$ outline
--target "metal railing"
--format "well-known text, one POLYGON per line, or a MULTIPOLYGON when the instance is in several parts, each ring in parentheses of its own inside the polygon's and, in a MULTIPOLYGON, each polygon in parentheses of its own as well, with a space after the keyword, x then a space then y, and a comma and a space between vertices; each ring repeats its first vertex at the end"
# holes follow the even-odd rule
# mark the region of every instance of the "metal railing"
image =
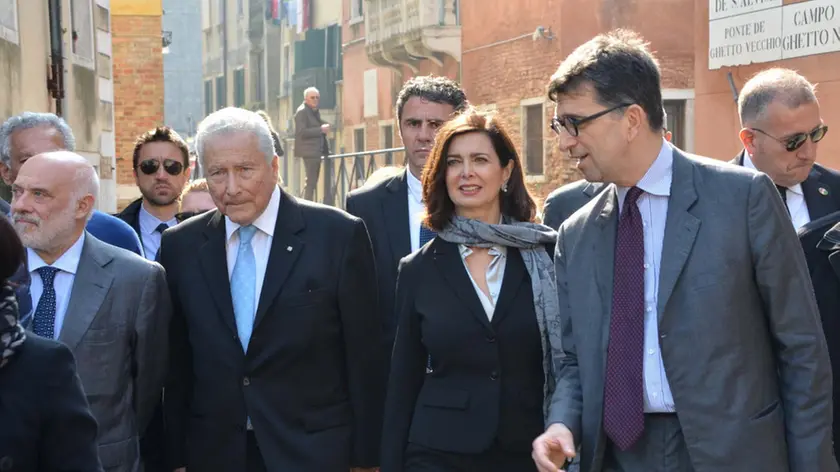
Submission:
POLYGON ((371 174, 381 167, 395 164, 393 154, 404 151, 404 147, 385 149, 328 155, 322 157, 323 194, 319 201, 328 205, 344 208, 346 195, 353 190, 362 186, 371 174), (381 164, 377 159, 379 155, 383 156, 381 164))

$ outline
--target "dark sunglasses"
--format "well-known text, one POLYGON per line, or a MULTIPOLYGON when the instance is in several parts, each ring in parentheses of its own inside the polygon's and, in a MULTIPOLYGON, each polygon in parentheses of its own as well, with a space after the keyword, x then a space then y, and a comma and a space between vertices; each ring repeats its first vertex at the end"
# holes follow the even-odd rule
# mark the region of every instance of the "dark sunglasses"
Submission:
POLYGON ((551 129, 558 135, 561 133, 561 129, 565 129, 571 136, 576 137, 579 135, 579 130, 580 126, 621 108, 633 105, 629 103, 625 103, 582 118, 566 117, 561 117, 555 116, 551 119, 550 124, 551 129))
MULTIPOLYGON (((139 162, 138 168, 141 172, 147 175, 154 175, 159 169, 162 163, 158 160, 150 159, 139 162)), ((164 159, 163 164, 164 170, 169 174, 173 176, 177 176, 183 171, 184 167, 183 163, 172 159, 164 159)))
POLYGON ((813 143, 817 143, 823 139, 828 131, 828 127, 825 125, 820 125, 808 132, 797 133, 785 139, 778 138, 760 129, 754 128, 749 128, 753 131, 758 132, 775 140, 783 145, 788 152, 792 152, 797 150, 802 147, 809 138, 813 143))
POLYGON ((180 223, 192 217, 200 215, 210 210, 201 210, 203 211, 189 212, 180 212, 176 214, 175 213, 175 218, 178 223, 180 223))

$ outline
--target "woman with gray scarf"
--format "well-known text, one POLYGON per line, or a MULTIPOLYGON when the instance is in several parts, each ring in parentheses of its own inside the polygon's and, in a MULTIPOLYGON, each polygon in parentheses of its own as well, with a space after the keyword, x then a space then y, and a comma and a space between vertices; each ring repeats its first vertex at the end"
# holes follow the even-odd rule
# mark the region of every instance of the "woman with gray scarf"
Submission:
POLYGON ((401 262, 396 297, 398 324, 385 411, 381 464, 383 472, 443 471, 536 471, 531 456, 531 443, 544 429, 544 417, 554 384, 552 357, 560 355, 559 311, 551 255, 557 234, 549 228, 535 223, 536 206, 525 185, 521 162, 507 132, 496 117, 469 109, 442 127, 426 164, 422 181, 427 213, 424 231, 433 230, 438 236, 401 262))
POLYGON ((75 368, 74 358, 70 350, 58 342, 41 338, 24 330, 20 324, 15 288, 9 279, 26 259, 25 249, 7 218, 0 217, 0 471, 27 472, 92 472, 101 471, 96 442, 97 424, 91 413, 75 368))

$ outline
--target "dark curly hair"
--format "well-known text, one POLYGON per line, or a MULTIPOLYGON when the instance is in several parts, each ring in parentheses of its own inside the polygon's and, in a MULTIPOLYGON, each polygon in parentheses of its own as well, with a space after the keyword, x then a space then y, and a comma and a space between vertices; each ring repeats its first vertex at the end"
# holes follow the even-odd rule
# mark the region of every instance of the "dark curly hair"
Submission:
POLYGON ((398 122, 401 122, 404 107, 407 101, 413 97, 418 97, 430 102, 448 104, 452 106, 456 112, 461 112, 468 106, 468 102, 465 93, 458 84, 454 81, 445 77, 433 76, 420 76, 409 79, 403 86, 397 97, 396 108, 398 122))

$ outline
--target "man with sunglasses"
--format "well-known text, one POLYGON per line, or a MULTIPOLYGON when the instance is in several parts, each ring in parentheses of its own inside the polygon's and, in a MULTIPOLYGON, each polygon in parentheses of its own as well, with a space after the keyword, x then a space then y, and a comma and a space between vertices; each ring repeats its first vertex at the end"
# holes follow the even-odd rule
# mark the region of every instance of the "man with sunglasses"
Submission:
POLYGON ((826 168, 816 163, 818 143, 826 134, 828 129, 820 117, 820 107, 814 91, 814 86, 804 77, 790 69, 774 68, 759 72, 745 84, 739 96, 738 105, 742 129, 738 135, 745 149, 734 159, 732 163, 763 172, 773 180, 782 199, 785 203, 794 227, 799 229, 812 220, 818 219, 840 209, 840 173, 826 168))
POLYGON ((190 178, 189 149, 186 143, 177 132, 166 126, 161 126, 142 134, 136 141, 133 153, 133 166, 135 179, 142 197, 131 203, 117 216, 134 228, 142 242, 147 260, 155 260, 158 252, 163 231, 178 223, 176 216, 179 210, 179 197, 190 178))
POLYGON ((714 160, 685 154, 662 137, 661 74, 656 60, 638 35, 620 30, 599 36, 580 46, 561 63, 548 88, 555 112, 559 148, 574 158, 587 181, 605 183, 608 187, 559 226, 555 263, 562 340, 554 344, 557 385, 551 397, 546 432, 535 440, 533 456, 540 472, 556 472, 565 460, 579 454, 580 470, 596 472, 837 472, 831 437, 832 387, 829 357, 802 249, 772 182, 766 175, 714 160))

